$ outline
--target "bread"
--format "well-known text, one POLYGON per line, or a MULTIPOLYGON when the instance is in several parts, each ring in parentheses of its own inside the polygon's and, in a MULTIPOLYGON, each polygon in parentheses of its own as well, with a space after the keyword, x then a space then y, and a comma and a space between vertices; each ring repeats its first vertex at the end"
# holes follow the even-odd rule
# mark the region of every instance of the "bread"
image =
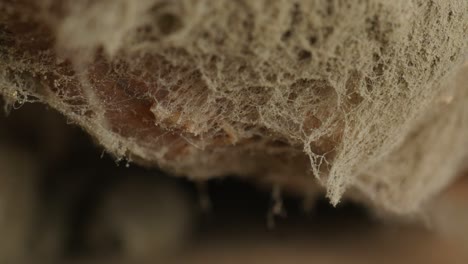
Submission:
POLYGON ((363 197, 371 205, 398 213, 411 213, 451 181, 467 153, 468 114, 467 105, 468 94, 466 84, 452 85, 453 75, 466 58, 467 40, 468 3, 464 0, 423 0, 305 1, 242 1, 150 0, 138 1, 116 0, 72 1, 44 0, 40 1, 22 0, 0 2, 0 93, 8 100, 10 108, 32 101, 45 103, 63 113, 70 121, 86 129, 111 155, 147 166, 157 166, 169 172, 199 180, 232 174, 258 181, 297 186, 303 190, 325 188, 332 203, 337 204, 346 190, 363 197))

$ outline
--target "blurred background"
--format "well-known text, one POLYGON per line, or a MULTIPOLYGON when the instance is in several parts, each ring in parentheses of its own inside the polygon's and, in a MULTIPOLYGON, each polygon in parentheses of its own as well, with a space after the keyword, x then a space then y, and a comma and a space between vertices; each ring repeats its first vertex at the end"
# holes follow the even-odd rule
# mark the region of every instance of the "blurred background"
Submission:
POLYGON ((156 169, 145 169, 124 160, 119 161, 107 154, 83 131, 52 110, 40 104, 26 104, 8 113, 0 111, 0 263, 316 263, 468 263, 468 180, 462 177, 429 205, 422 215, 410 219, 384 216, 369 211, 361 205, 345 201, 334 209, 325 198, 310 201, 292 193, 281 193, 273 187, 258 186, 231 176, 206 182, 194 182, 166 175, 156 169))

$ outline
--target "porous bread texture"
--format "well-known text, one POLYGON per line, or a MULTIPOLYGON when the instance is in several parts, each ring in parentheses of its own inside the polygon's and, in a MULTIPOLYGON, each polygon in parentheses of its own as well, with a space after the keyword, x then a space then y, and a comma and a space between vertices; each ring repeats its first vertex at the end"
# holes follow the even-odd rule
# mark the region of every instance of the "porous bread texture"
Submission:
POLYGON ((24 1, 0 4, 5 11, 1 23, 3 27, 0 72, 0 92, 12 101, 32 99, 47 103, 87 130, 112 154, 150 166, 156 165, 173 173, 199 179, 234 174, 293 186, 297 189, 311 189, 317 182, 326 189, 332 203, 337 204, 347 188, 364 196, 377 207, 401 213, 414 211, 455 176, 455 171, 467 153, 467 84, 456 86, 446 84, 466 56, 467 44, 468 3, 464 0, 331 1, 285 0, 231 1, 162 0, 24 1))

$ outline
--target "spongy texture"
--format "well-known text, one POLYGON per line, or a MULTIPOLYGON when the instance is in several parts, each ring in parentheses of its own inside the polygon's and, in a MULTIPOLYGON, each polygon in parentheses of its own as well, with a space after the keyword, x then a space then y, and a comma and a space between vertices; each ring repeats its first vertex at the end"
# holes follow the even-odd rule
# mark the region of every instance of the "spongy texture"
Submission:
POLYGON ((454 177, 456 170, 466 155, 468 126, 467 87, 450 85, 448 81, 466 57, 467 43, 468 4, 466 0, 371 0, 353 1, 325 0, 231 1, 161 0, 37 1, 24 1, 0 4, 3 9, 1 36, 0 91, 12 102, 36 100, 47 103, 87 130, 112 154, 148 165, 156 165, 177 174, 199 179, 232 174, 266 178, 281 183, 299 182, 302 187, 318 183, 325 187, 332 202, 337 204, 348 186, 367 196, 375 205, 397 212, 413 211, 454 177))

